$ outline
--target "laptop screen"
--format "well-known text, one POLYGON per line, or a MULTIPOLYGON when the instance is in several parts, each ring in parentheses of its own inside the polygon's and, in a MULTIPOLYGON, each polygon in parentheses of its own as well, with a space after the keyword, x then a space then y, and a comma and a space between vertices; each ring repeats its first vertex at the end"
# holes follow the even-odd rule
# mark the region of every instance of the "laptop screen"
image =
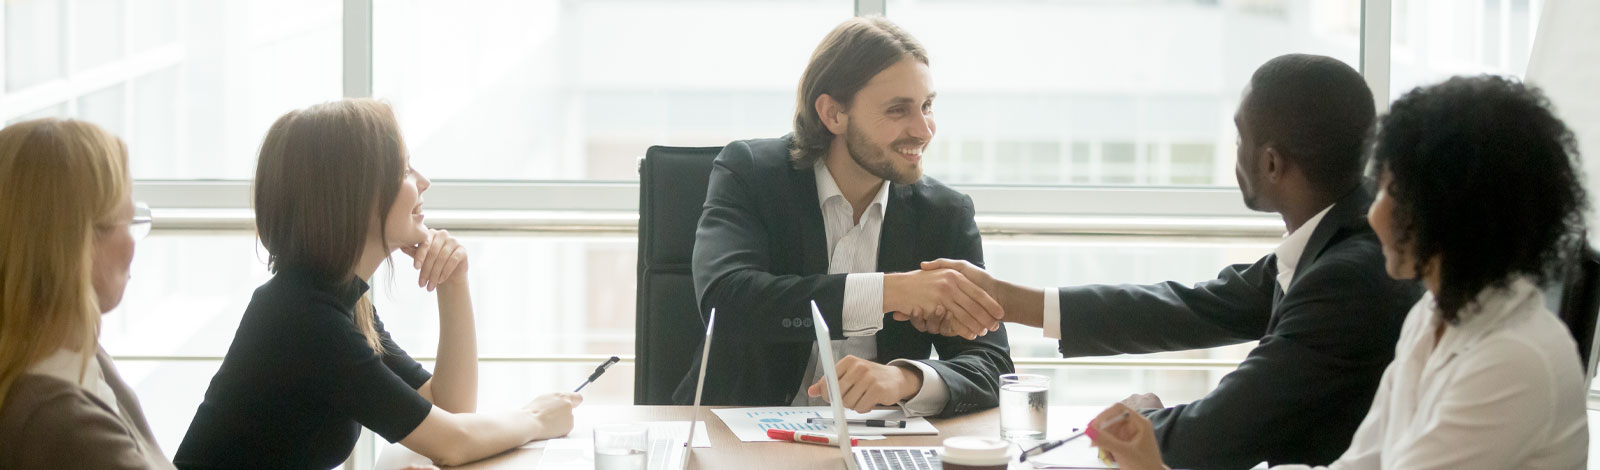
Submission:
POLYGON ((849 430, 846 420, 832 349, 831 339, 827 325, 815 301, 811 302, 812 317, 818 350, 818 362, 822 365, 827 385, 827 391, 835 422, 834 426, 838 431, 837 439, 841 454, 846 464, 846 468, 853 470, 858 469, 851 449, 849 430))

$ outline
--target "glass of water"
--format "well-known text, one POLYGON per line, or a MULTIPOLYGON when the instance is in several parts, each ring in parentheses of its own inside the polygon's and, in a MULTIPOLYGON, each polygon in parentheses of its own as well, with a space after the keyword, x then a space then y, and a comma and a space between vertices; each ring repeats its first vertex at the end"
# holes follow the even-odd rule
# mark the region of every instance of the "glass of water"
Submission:
POLYGON ((1048 409, 1048 398, 1051 378, 1042 375, 1026 374, 1001 374, 1000 409, 1001 414, 1000 421, 1001 437, 1014 442, 1044 440, 1047 431, 1048 409))
POLYGON ((641 424, 611 424, 595 426, 593 433, 595 470, 647 470, 649 441, 648 434, 648 426, 641 424))

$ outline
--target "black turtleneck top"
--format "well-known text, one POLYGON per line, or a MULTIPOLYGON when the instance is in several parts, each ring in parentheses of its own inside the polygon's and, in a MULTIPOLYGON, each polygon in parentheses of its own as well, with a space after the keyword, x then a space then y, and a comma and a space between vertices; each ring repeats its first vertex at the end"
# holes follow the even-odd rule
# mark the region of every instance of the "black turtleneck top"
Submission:
POLYGON ((363 425, 393 443, 412 433, 433 407, 417 391, 432 375, 393 342, 380 321, 375 321, 386 354, 375 354, 354 322, 354 306, 369 287, 359 279, 339 287, 326 285, 310 272, 281 268, 275 277, 255 291, 219 371, 214 376, 173 461, 179 468, 332 468, 343 463, 352 450, 363 425))

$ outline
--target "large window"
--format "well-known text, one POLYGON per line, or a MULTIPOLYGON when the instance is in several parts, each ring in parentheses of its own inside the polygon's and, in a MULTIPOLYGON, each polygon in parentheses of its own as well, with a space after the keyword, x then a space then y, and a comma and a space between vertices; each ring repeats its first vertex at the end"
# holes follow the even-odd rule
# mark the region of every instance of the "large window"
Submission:
POLYGON ((681 1, 615 0, 451 1, 378 0, 374 8, 374 95, 393 101, 420 169, 438 179, 637 180, 637 160, 650 145, 719 146, 736 139, 781 136, 791 127, 795 86, 812 49, 835 24, 852 14, 851 0, 689 0, 681 1))
POLYGON ((1242 90, 1254 68, 1274 56, 1294 52, 1330 55, 1359 69, 1360 1, 1161 1, 891 0, 885 14, 919 37, 928 48, 939 96, 936 116, 939 129, 926 161, 928 173, 950 183, 1234 186, 1235 133, 1232 117, 1242 90))
MULTIPOLYGON (((429 221, 506 221, 502 231, 458 231, 471 253, 485 409, 514 408, 536 394, 577 384, 592 368, 591 356, 633 353, 636 244, 631 233, 637 160, 650 145, 706 146, 789 133, 798 77, 823 34, 852 14, 884 14, 921 39, 929 49, 936 87, 938 134, 927 153, 927 173, 975 196, 989 266, 1001 276, 1035 285, 1207 280, 1225 264, 1254 261, 1271 250, 1282 225, 1244 210, 1232 186, 1235 133, 1231 118, 1245 82, 1261 62, 1290 51, 1332 56, 1359 69, 1364 61, 1390 60, 1368 79, 1389 84, 1390 96, 1456 73, 1523 73, 1542 0, 1391 1, 1392 40, 1373 44, 1362 20, 1374 14, 1356 0, 464 0, 8 0, 0 5, 0 123, 54 115, 94 121, 128 140, 137 190, 156 203, 156 232, 140 244, 126 301, 104 320, 103 343, 141 397, 161 445, 174 452, 255 288, 269 277, 249 220, 248 186, 260 141, 273 120, 288 110, 349 95, 377 97, 393 103, 417 167, 436 180, 427 203, 452 210, 429 221), (1023 236, 1061 221, 1104 236, 1023 236)), ((1020 368, 1057 375, 1054 403, 1098 405, 1150 390, 1171 404, 1203 396, 1252 345, 1131 358, 1164 367, 1085 366, 1063 361, 1037 328, 1008 327, 1020 368), (1209 360, 1212 367, 1169 367, 1175 360, 1209 360)), ((438 345, 434 297, 412 287, 416 274, 402 261, 374 282, 378 309, 400 345, 426 362, 438 345)), ((632 364, 624 364, 586 391, 590 404, 632 403, 632 364)))
POLYGON ((178 0, 19 0, 3 2, 4 30, 4 88, 0 92, 0 122, 10 123, 37 117, 68 116, 92 121, 123 137, 129 144, 133 175, 140 179, 249 179, 254 171, 254 153, 272 120, 287 110, 340 97, 341 57, 340 5, 336 2, 313 0, 186 1, 178 0))
POLYGON ((1416 87, 1432 84, 1454 75, 1469 74, 1501 74, 1519 76, 1525 73, 1538 24, 1542 0, 1482 0, 1459 1, 1393 0, 1391 100, 1416 87))

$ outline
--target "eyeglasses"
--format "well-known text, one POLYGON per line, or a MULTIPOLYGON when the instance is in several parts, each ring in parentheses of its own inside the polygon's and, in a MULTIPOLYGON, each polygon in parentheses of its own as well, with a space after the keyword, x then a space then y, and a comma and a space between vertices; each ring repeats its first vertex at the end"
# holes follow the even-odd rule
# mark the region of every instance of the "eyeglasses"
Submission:
POLYGON ((150 207, 145 202, 135 202, 134 214, 128 228, 131 236, 135 240, 141 240, 147 236, 151 231, 153 220, 150 207))

